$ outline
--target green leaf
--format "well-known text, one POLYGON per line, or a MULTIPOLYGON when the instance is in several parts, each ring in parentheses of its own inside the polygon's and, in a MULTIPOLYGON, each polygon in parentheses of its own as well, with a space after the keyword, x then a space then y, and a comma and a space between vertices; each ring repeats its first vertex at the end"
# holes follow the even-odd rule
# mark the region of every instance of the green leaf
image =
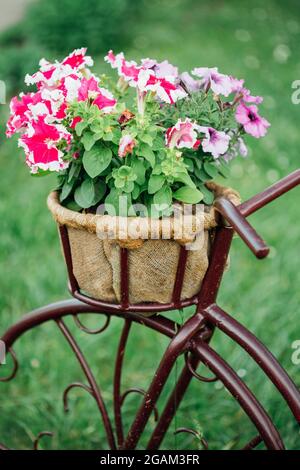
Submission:
POLYGON ((124 187, 123 186, 123 191, 126 193, 131 193, 133 191, 134 187, 134 182, 132 181, 126 181, 124 187))
POLYGON ((219 174, 225 178, 228 178, 230 174, 230 170, 228 165, 225 163, 221 163, 219 167, 218 166, 218 170, 219 174))
POLYGON ((132 199, 135 200, 139 197, 141 191, 141 187, 137 184, 134 184, 134 188, 132 192, 132 199))
POLYGON ((107 196, 106 195, 105 202, 105 208, 109 215, 118 215, 119 199, 121 193, 116 188, 112 188, 107 196))
POLYGON ((118 145, 122 135, 121 130, 117 128, 113 129, 113 135, 112 142, 116 144, 117 145, 118 145))
POLYGON ((75 180, 74 180, 71 182, 70 182, 67 180, 66 180, 62 187, 61 191, 59 196, 60 202, 63 202, 70 194, 74 186, 75 182, 75 180))
POLYGON ((152 147, 153 150, 157 150, 157 151, 163 148, 165 144, 165 143, 162 137, 161 136, 157 136, 154 141, 152 147))
POLYGON ((140 185, 142 185, 145 181, 145 174, 146 168, 145 168, 143 160, 139 159, 140 158, 136 158, 132 161, 131 165, 133 170, 137 177, 136 182, 140 185))
POLYGON ((174 181, 179 182, 181 182, 188 186, 192 188, 196 188, 196 186, 192 180, 188 173, 182 172, 178 172, 180 173, 177 173, 174 179, 174 181))
POLYGON ((155 166, 155 155, 151 148, 146 144, 141 144, 136 153, 137 153, 137 155, 144 157, 150 164, 152 168, 155 166))
POLYGON ((194 170, 194 163, 192 159, 188 158, 184 158, 184 162, 187 167, 187 170, 192 173, 194 170))
POLYGON ((159 191, 154 194, 153 199, 154 204, 161 205, 167 205, 167 206, 171 205, 172 201, 172 192, 169 186, 165 185, 159 190, 159 191))
POLYGON ((108 142, 113 141, 114 136, 112 132, 106 132, 105 134, 104 132, 103 139, 103 140, 108 142))
POLYGON ((145 143, 152 147, 153 143, 153 137, 150 135, 146 133, 145 133, 141 135, 140 136, 140 140, 145 143))
POLYGON ((132 168, 126 165, 122 165, 117 171, 118 176, 122 178, 127 178, 132 176, 133 175, 133 171, 132 168))
POLYGON ((125 179, 121 178, 115 178, 114 183, 116 188, 118 189, 122 189, 125 185, 125 179))
POLYGON ((160 175, 162 172, 161 164, 157 164, 153 169, 152 174, 155 175, 160 175))
POLYGON ((29 174, 33 177, 42 177, 48 175, 52 173, 50 170, 44 170, 38 169, 37 173, 31 173, 29 174))
POLYGON ((182 187, 178 189, 174 194, 173 192, 173 196, 175 199, 185 203, 191 204, 195 204, 200 202, 203 198, 203 194, 197 189, 193 189, 187 186, 182 186, 182 187))
POLYGON ((83 120, 81 121, 80 121, 76 124, 75 129, 77 136, 81 136, 83 131, 88 125, 87 121, 83 120))
POLYGON ((165 181, 165 177, 162 175, 154 175, 152 174, 149 179, 148 184, 148 190, 149 194, 153 194, 159 191, 162 187, 165 181))
POLYGON ((126 195, 119 190, 112 188, 105 200, 105 208, 107 212, 111 215, 116 215, 127 216, 129 209, 132 203, 131 195, 126 193, 126 195))
POLYGON ((196 167, 194 171, 195 176, 200 180, 203 182, 210 181, 208 180, 214 179, 206 173, 203 168, 200 169, 196 167))
POLYGON ((91 131, 86 131, 82 137, 81 139, 81 143, 82 143, 86 151, 87 151, 91 150, 97 139, 97 138, 94 133, 90 132, 91 131))
POLYGON ((111 162, 112 158, 112 151, 107 147, 101 144, 97 144, 90 150, 84 152, 83 159, 83 165, 85 170, 90 177, 93 178, 99 175, 108 167, 111 162))
POLYGON ((92 179, 88 178, 83 181, 83 183, 75 190, 74 197, 75 201, 80 207, 84 208, 88 208, 93 205, 93 203, 95 196, 95 192, 94 183, 92 179))
POLYGON ((72 162, 69 168, 68 177, 68 182, 69 184, 74 177, 76 179, 79 175, 81 167, 81 165, 77 163, 73 162, 72 162))
POLYGON ((106 185, 104 181, 100 179, 99 179, 95 182, 94 183, 94 187, 95 195, 93 200, 92 205, 95 205, 100 202, 105 194, 106 190, 106 185))
POLYGON ((208 162, 204 162, 203 166, 205 171, 210 177, 214 179, 218 174, 218 169, 215 165, 215 164, 208 162))
POLYGON ((64 206, 70 210, 76 211, 77 212, 81 210, 81 206, 80 206, 73 200, 71 200, 67 202, 64 206))
POLYGON ((211 205, 213 203, 215 196, 214 198, 214 193, 207 188, 204 184, 200 184, 198 187, 199 189, 203 194, 203 203, 207 205, 211 205))

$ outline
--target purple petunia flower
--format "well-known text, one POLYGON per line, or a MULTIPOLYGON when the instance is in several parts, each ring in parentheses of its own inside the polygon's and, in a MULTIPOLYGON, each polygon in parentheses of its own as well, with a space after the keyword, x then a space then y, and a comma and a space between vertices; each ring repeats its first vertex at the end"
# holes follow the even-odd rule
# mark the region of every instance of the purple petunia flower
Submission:
POLYGON ((227 96, 232 92, 232 84, 231 79, 229 76, 222 74, 218 72, 218 68, 212 68, 203 67, 199 68, 195 68, 192 72, 192 74, 201 78, 202 78, 202 86, 207 90, 211 87, 212 91, 218 95, 222 95, 227 96))
POLYGON ((196 80, 187 72, 183 72, 180 76, 180 78, 184 85, 187 91, 190 93, 196 92, 200 90, 201 86, 201 82, 200 80, 196 80))
POLYGON ((248 150, 242 137, 239 137, 234 144, 230 146, 228 150, 222 157, 227 163, 235 158, 239 155, 240 155, 245 158, 248 154, 248 150))
POLYGON ((257 106, 253 105, 247 106, 243 103, 238 105, 235 116, 238 123, 242 125, 246 133, 251 135, 256 138, 264 137, 270 124, 265 118, 261 117, 258 113, 257 106))
POLYGON ((198 131, 205 134, 205 138, 201 142, 203 150, 208 153, 211 153, 214 158, 217 159, 227 151, 229 145, 230 137, 229 135, 222 131, 218 131, 211 127, 197 126, 198 131))

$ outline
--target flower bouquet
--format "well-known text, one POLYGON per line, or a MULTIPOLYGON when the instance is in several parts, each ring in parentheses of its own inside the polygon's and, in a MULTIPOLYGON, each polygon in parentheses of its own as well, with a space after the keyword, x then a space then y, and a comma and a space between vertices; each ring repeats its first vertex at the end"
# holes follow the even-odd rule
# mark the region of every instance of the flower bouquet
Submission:
POLYGON ((138 63, 126 60, 123 54, 108 53, 104 60, 117 72, 118 79, 114 81, 104 75, 98 77, 89 70, 93 62, 84 49, 77 49, 60 62, 51 63, 42 58, 38 72, 25 78, 26 85, 35 85, 38 91, 14 97, 10 103, 11 115, 7 124, 7 137, 20 132, 19 145, 25 152, 27 164, 33 176, 42 176, 55 171, 58 177, 57 189, 48 197, 48 205, 58 224, 67 228, 72 258, 73 273, 81 290, 91 297, 110 302, 120 302, 120 247, 129 248, 129 295, 131 303, 150 302, 169 303, 172 294, 181 245, 189 249, 181 296, 182 300, 190 298, 198 292, 208 266, 210 239, 217 224, 213 203, 216 196, 225 195, 235 203, 239 202, 238 193, 212 182, 219 175, 227 177, 229 161, 239 156, 246 157, 247 149, 244 139, 245 133, 257 138, 265 136, 269 124, 258 112, 257 105, 263 101, 261 97, 252 95, 241 80, 219 73, 217 68, 196 68, 190 73, 179 73, 178 68, 166 61, 160 62, 147 58, 138 63))

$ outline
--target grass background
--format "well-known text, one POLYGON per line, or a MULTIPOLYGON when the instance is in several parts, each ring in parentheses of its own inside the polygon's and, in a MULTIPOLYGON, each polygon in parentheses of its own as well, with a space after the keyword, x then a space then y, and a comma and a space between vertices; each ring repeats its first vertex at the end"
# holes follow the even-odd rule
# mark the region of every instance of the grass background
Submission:
MULTIPOLYGON (((273 0, 245 2, 235 1, 153 0, 144 4, 144 19, 135 25, 133 42, 126 52, 129 58, 148 57, 167 58, 183 70, 198 66, 218 66, 222 72, 245 78, 248 86, 254 93, 266 97, 260 111, 273 124, 266 138, 259 141, 249 139, 251 154, 247 162, 240 159, 233 163, 229 184, 239 190, 244 200, 299 166, 300 134, 300 107, 291 103, 292 82, 300 77, 300 15, 298 2, 290 0, 284 2, 273 0)), ((232 248, 231 269, 226 273, 220 295, 220 304, 257 335, 270 349, 300 386, 299 367, 291 362, 292 342, 300 338, 299 303, 299 267, 300 227, 299 188, 251 217, 253 224, 272 247, 268 260, 257 261, 240 239, 235 239, 232 248)), ((2 332, 25 312, 50 302, 68 297, 66 289, 66 274, 55 227, 45 205, 45 199, 54 182, 53 178, 31 179, 15 141, 7 141, 1 130, 0 153, 0 218, 1 222, 0 245, 0 327, 2 332)), ((82 378, 80 370, 54 325, 48 324, 26 334, 14 347, 21 365, 15 381, 0 386, 0 441, 13 448, 29 448, 38 432, 46 429, 55 431, 53 439, 44 438, 42 447, 52 449, 62 448, 105 449, 106 445, 102 426, 93 399, 80 391, 73 391, 70 400, 70 413, 64 417, 61 395, 65 385, 82 378)), ((195 449, 200 445, 192 436, 180 435, 175 438, 172 432, 176 427, 187 426, 200 430, 213 449, 234 449, 240 447, 256 434, 254 427, 221 384, 193 383, 161 448, 195 449)), ((235 368, 261 400, 281 432, 289 449, 300 449, 299 430, 287 407, 275 389, 248 356, 236 345, 220 333, 216 333, 211 344, 235 368)), ((165 339, 141 326, 134 325, 125 360, 126 371, 123 387, 134 386, 147 387, 167 343, 165 339)), ((112 369, 121 321, 113 318, 110 328, 101 335, 93 337, 74 331, 99 380, 109 411, 112 416, 112 369)), ((124 425, 127 430, 141 399, 138 395, 130 395, 124 406, 124 425)), ((158 404, 160 409, 176 377, 175 370, 158 404)), ((2 123, 7 115, 7 106, 1 106, 2 123)), ((146 438, 155 424, 152 419, 147 427, 146 438)), ((102 70, 102 57, 96 60, 98 70, 102 70)), ((1 368, 1 373, 6 374, 10 364, 1 368)), ((144 437, 139 444, 142 449, 147 441, 144 437)), ((179 320, 178 312, 170 316, 179 320)))

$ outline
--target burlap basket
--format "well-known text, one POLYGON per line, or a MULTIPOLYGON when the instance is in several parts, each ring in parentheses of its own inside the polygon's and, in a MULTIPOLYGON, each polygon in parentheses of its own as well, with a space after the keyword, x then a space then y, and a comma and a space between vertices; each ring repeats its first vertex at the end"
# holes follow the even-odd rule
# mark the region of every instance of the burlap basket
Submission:
MULTIPOLYGON (((69 237, 74 275, 82 292, 95 299, 114 303, 120 303, 120 247, 128 247, 129 291, 129 300, 131 304, 147 302, 169 303, 171 299, 177 270, 180 246, 185 245, 189 248, 181 296, 181 301, 190 298, 197 294, 208 267, 209 259, 210 240, 217 225, 217 219, 214 206, 207 207, 197 216, 192 214, 183 222, 172 217, 161 220, 138 217, 125 218, 74 212, 62 206, 59 202, 58 192, 52 192, 48 197, 48 206, 58 224, 66 226, 69 237), (126 221, 134 228, 134 239, 132 235, 132 230, 126 231, 126 221), (180 237, 174 236, 180 232, 180 237), (114 227, 114 233, 110 232, 114 227)), ((212 183, 208 183, 207 187, 214 192, 215 198, 221 196, 227 197, 235 204, 241 203, 237 191, 212 183)))

